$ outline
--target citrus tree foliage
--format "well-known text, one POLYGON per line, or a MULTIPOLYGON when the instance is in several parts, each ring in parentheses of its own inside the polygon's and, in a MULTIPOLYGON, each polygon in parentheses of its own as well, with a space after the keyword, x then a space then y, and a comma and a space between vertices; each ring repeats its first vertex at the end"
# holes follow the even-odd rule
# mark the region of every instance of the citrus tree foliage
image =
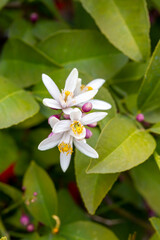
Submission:
POLYGON ((156 240, 160 239, 160 94, 160 26, 160 4, 158 0, 78 0, 69 1, 61 0, 0 0, 0 138, 0 239, 5 240, 109 240, 140 240, 145 239, 156 240), (92 137, 86 141, 100 155, 96 159, 82 154, 79 150, 74 147, 70 165, 65 174, 60 167, 60 153, 57 147, 44 152, 38 150, 39 143, 49 135, 51 131, 48 121, 48 117, 62 112, 43 105, 43 99, 51 97, 42 82, 42 74, 46 74, 52 78, 60 90, 64 88, 66 79, 73 68, 78 69, 79 75, 85 86, 94 79, 104 79, 105 82, 94 98, 110 103, 108 110, 104 110, 108 115, 93 128, 87 127, 92 133, 92 137))

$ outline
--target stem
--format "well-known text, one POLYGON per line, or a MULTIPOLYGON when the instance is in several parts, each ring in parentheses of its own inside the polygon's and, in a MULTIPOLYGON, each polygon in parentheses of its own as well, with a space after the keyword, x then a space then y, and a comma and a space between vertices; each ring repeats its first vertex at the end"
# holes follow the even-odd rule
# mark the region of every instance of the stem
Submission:
POLYGON ((122 223, 122 220, 120 219, 112 219, 114 220, 104 218, 96 215, 92 215, 88 214, 86 215, 91 219, 95 221, 103 224, 109 226, 118 225, 116 224, 122 223))

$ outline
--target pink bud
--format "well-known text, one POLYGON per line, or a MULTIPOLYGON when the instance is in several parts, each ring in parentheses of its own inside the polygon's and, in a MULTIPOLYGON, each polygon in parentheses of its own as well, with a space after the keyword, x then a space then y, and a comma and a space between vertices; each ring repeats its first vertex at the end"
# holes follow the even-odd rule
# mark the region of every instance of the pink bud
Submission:
POLYGON ((97 122, 90 124, 89 124, 86 126, 93 128, 97 126, 97 122))
POLYGON ((25 186, 22 186, 22 191, 25 192, 26 188, 25 186))
POLYGON ((85 138, 88 139, 92 136, 92 132, 90 130, 86 128, 86 134, 85 138))
POLYGON ((66 114, 64 114, 63 117, 68 120, 70 119, 70 115, 66 114))
POLYGON ((86 103, 82 106, 82 111, 84 112, 88 112, 92 110, 92 103, 88 102, 86 103))
POLYGON ((39 194, 36 192, 34 192, 33 195, 36 196, 39 194))
POLYGON ((54 117, 58 119, 60 119, 61 115, 60 114, 58 115, 53 115, 48 118, 48 123, 49 125, 49 120, 54 117))
POLYGON ((33 232, 35 229, 34 225, 33 224, 29 224, 27 227, 27 231, 29 232, 33 232))
POLYGON ((33 23, 38 22, 36 21, 40 18, 39 17, 38 13, 34 12, 30 14, 30 21, 33 23))
POLYGON ((143 122, 144 120, 144 115, 141 113, 136 116, 136 120, 139 122, 143 122))
POLYGON ((25 226, 27 226, 29 224, 30 220, 28 216, 24 214, 23 214, 20 219, 20 223, 25 226))

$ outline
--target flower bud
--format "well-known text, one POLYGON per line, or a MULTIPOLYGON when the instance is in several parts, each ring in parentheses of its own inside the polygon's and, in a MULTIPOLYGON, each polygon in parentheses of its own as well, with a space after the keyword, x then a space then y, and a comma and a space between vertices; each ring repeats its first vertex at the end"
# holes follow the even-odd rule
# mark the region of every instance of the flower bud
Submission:
POLYGON ((30 220, 28 216, 24 214, 23 214, 20 219, 20 223, 25 226, 27 226, 29 224, 30 220))
POLYGON ((68 120, 70 119, 70 115, 66 114, 64 114, 63 117, 68 120))
POLYGON ((86 126, 93 128, 97 126, 97 122, 90 124, 89 124, 86 126))
POLYGON ((136 116, 136 120, 139 122, 143 122, 144 120, 144 115, 141 113, 136 116))
POLYGON ((90 130, 86 128, 86 134, 85 138, 88 139, 92 136, 92 132, 90 130))
POLYGON ((38 194, 39 193, 35 192, 34 191, 33 196, 37 196, 38 194))
POLYGON ((29 224, 27 227, 27 231, 29 232, 33 232, 35 229, 34 225, 33 224, 29 224))
POLYGON ((31 13, 30 17, 30 21, 33 23, 38 22, 36 21, 40 18, 39 17, 38 13, 34 12, 32 13, 31 13))
POLYGON ((86 103, 82 106, 82 111, 84 112, 88 112, 92 110, 92 103, 88 102, 86 103))
POLYGON ((60 113, 59 115, 53 115, 48 118, 48 123, 49 125, 49 120, 54 117, 58 119, 60 119, 60 115, 61 117, 60 113))

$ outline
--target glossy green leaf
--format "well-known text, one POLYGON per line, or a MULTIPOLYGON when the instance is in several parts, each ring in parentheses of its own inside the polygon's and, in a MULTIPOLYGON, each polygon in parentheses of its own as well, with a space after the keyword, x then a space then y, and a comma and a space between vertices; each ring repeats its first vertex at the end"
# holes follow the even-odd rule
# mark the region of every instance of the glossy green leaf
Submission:
POLYGON ((151 132, 158 134, 160 134, 160 122, 159 122, 155 124, 148 130, 151 132))
POLYGON ((79 222, 72 223, 62 227, 60 233, 60 234, 66 238, 66 240, 107 240, 105 239, 114 240, 118 240, 118 239, 113 232, 106 227, 103 226, 92 222, 83 221, 79 221, 79 222))
POLYGON ((17 189, 7 184, 0 182, 0 192, 2 192, 9 196, 9 197, 15 201, 20 200, 22 196, 22 193, 17 189))
POLYGON ((47 39, 43 41, 39 44, 39 49, 60 64, 62 64, 66 67, 71 69, 75 67, 80 71, 89 74, 94 78, 103 78, 107 79, 113 76, 126 64, 127 58, 117 50, 106 40, 104 36, 97 31, 87 30, 67 30, 56 33, 47 39))
POLYGON ((154 234, 149 240, 160 240, 160 236, 159 238, 158 234, 154 234))
POLYGON ((160 172, 158 167, 155 162, 153 158, 149 159, 151 160, 148 160, 143 164, 131 170, 130 172, 135 184, 136 188, 145 199, 153 210, 157 213, 160 214, 160 200, 159 202, 160 196, 160 172))
POLYGON ((7 4, 9 0, 1 0, 0 3, 0 10, 7 4))
POLYGON ((39 21, 35 24, 35 25, 33 29, 33 33, 35 36, 36 37, 40 40, 44 40, 46 38, 50 37, 54 33, 60 30, 66 29, 70 28, 69 27, 66 23, 62 22, 47 20, 41 20, 39 21))
POLYGON ((36 102, 30 92, 25 91, 16 85, 12 82, 2 77, 0 77, 0 116, 1 114, 0 123, 0 129, 9 127, 13 125, 17 124, 25 120, 26 119, 31 117, 38 112, 39 108, 38 104, 36 102))
POLYGON ((154 158, 157 164, 157 165, 159 168, 160 170, 160 156, 155 150, 154 154, 154 158))
MULTIPOLYGON (((76 149, 75 160, 75 164, 76 178, 77 182, 82 198, 87 209, 90 214, 94 214, 97 208, 116 180, 118 176, 118 174, 87 174, 86 171, 87 167, 89 163, 89 158, 77 150, 76 149)), ((93 147, 95 147, 97 140, 99 136, 100 132, 97 127, 91 130, 93 134, 91 138, 87 140, 87 143, 93 147)))
POLYGON ((23 185, 26 189, 25 194, 25 201, 27 205, 27 207, 30 212, 38 221, 43 223, 48 226, 53 227, 54 225, 54 220, 52 220, 52 215, 56 214, 57 210, 57 198, 56 191, 54 185, 52 181, 46 172, 40 167, 33 162, 32 162, 26 173, 24 178, 23 185), (34 202, 31 202, 34 196, 33 195, 34 192, 37 192, 37 196, 34 202))
POLYGON ((147 69, 141 88, 139 92, 138 101, 138 106, 140 111, 144 113, 151 113, 151 118, 152 118, 154 111, 156 114, 156 111, 160 112, 160 103, 159 98, 160 86, 159 82, 160 68, 159 69, 160 61, 160 42, 159 42, 153 54, 147 69))
POLYGON ((46 73, 46 74, 52 71, 57 68, 58 68, 53 61, 54 60, 51 60, 38 50, 32 46, 26 43, 19 39, 10 39, 4 46, 1 58, 0 67, 0 74, 11 79, 12 81, 16 83, 20 86, 23 87, 27 87, 36 83, 40 81, 41 79, 42 73, 46 73))
POLYGON ((160 218, 154 217, 153 217, 149 219, 152 225, 157 233, 157 234, 160 238, 160 218))
POLYGON ((149 22, 148 18, 146 2, 143 0, 134 0, 136 1, 128 0, 106 0, 108 1, 98 0, 100 1, 92 0, 84 1, 86 0, 80 0, 84 8, 89 12, 104 35, 108 38, 110 42, 133 60, 140 61, 148 58, 150 53, 149 28, 149 22))
POLYGON ((118 116, 112 120, 104 127, 97 143, 96 149, 99 154, 99 159, 92 159, 90 165, 88 169, 88 173, 113 173, 125 171, 134 167, 138 165, 148 159, 155 149, 156 145, 154 138, 143 129, 137 129, 133 121, 125 117, 121 116, 118 116))
POLYGON ((84 220, 88 219, 87 218, 85 212, 76 204, 68 191, 64 189, 63 189, 58 192, 58 205, 59 203, 58 215, 61 220, 61 223, 62 225, 77 221, 84 220), (72 212, 71 210, 72 208, 72 212))
POLYGON ((0 134, 0 173, 1 173, 5 170, 13 163, 17 160, 18 156, 18 150, 15 142, 13 138, 9 135, 1 131, 0 134))

